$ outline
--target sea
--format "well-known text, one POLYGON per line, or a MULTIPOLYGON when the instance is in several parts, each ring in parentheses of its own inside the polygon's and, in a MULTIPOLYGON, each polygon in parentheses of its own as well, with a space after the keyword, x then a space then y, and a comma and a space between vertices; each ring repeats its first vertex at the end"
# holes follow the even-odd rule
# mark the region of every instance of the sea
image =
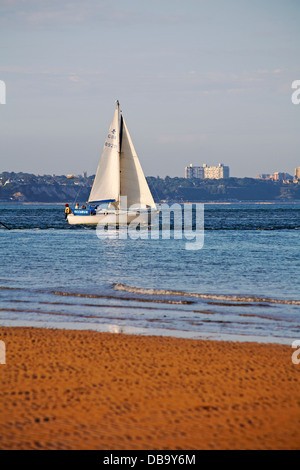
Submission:
POLYGON ((110 231, 100 238, 95 227, 71 226, 64 219, 64 205, 0 204, 0 213, 0 227, 1 253, 0 276, 0 326, 21 326, 85 330, 142 335, 154 335, 198 339, 291 344, 300 337, 300 204, 230 203, 230 204, 204 204, 204 242, 201 249, 187 249, 186 240, 172 235, 172 225, 169 239, 162 238, 161 229, 157 238, 151 238, 151 229, 147 237, 125 238, 122 229, 110 231))

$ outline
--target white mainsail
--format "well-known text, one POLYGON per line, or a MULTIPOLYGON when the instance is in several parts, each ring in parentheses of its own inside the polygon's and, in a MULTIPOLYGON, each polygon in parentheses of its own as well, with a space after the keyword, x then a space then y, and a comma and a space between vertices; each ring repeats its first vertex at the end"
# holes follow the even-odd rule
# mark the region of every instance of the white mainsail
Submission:
POLYGON ((93 203, 103 201, 118 201, 120 193, 120 169, 119 146, 120 145, 119 138, 119 104, 117 101, 117 108, 115 111, 114 115, 104 146, 101 158, 97 170, 95 178, 89 198, 88 203, 93 203))
POLYGON ((103 150, 89 198, 88 203, 111 202, 114 208, 120 206, 120 196, 127 196, 127 207, 118 208, 125 209, 133 205, 142 208, 150 208, 157 209, 138 158, 123 116, 121 116, 121 126, 119 123, 119 103, 117 100, 117 106, 114 115, 104 146, 103 150))
POLYGON ((122 134, 120 160, 120 196, 127 196, 127 205, 128 209, 132 205, 137 205, 141 207, 147 207, 156 208, 154 201, 135 150, 123 116, 121 116, 121 124, 122 134))

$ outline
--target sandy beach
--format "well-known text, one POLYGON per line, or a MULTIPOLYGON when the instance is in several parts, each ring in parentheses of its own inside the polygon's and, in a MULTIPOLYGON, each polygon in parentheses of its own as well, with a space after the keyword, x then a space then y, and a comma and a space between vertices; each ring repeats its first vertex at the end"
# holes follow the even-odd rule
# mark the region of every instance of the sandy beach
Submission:
POLYGON ((246 343, 221 342, 110 334, 87 331, 54 330, 30 328, 0 328, 0 339, 6 344, 6 365, 0 365, 1 388, 0 393, 0 449, 159 449, 300 449, 300 399, 299 394, 300 366, 291 362, 292 348, 287 346, 246 343))

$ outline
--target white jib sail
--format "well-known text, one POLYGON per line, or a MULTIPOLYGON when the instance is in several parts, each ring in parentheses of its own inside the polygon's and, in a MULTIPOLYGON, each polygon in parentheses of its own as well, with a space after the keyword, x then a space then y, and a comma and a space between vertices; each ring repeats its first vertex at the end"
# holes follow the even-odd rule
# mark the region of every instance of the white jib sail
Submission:
POLYGON ((119 115, 118 104, 114 114, 114 115, 104 146, 101 158, 97 170, 95 178, 88 201, 90 203, 102 201, 118 201, 120 193, 120 169, 119 146, 119 115))
POLYGON ((121 147, 120 162, 121 179, 120 180, 120 192, 121 196, 127 196, 127 208, 135 204, 143 208, 147 207, 156 208, 154 201, 144 174, 135 150, 127 127, 123 117, 123 127, 121 147))

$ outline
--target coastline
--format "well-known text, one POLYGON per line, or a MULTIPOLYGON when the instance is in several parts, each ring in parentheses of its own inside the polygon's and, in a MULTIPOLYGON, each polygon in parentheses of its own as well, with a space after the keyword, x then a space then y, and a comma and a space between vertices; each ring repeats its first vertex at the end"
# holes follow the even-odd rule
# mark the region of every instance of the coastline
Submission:
MULTIPOLYGON (((267 201, 269 200, 263 201, 251 200, 243 201, 245 200, 239 201, 240 200, 232 201, 197 201, 193 202, 189 201, 159 201, 155 203, 159 205, 166 203, 171 204, 176 203, 186 205, 194 204, 215 205, 247 205, 251 204, 256 205, 296 205, 300 204, 300 200, 294 199, 296 200, 291 200, 279 201, 275 200, 267 201)), ((65 202, 36 202, 9 201, 0 201, 0 205, 25 205, 48 206, 64 206, 65 202)))
POLYGON ((291 362, 292 348, 285 345, 196 340, 154 336, 138 336, 90 331, 62 330, 21 327, 0 327, 0 339, 6 344, 6 365, 0 365, 1 388, 0 395, 0 449, 173 449, 300 449, 300 403, 298 394, 300 378, 300 366, 291 362))

